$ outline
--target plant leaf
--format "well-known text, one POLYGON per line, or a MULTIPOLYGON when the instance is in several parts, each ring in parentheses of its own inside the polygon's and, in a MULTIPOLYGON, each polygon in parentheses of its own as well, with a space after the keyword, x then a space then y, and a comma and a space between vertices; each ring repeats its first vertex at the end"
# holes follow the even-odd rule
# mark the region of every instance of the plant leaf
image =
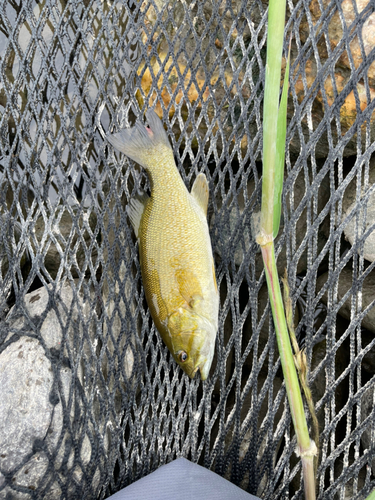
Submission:
POLYGON ((274 196, 273 230, 273 237, 276 238, 279 230, 282 206, 282 194, 284 174, 285 146, 287 121, 287 105, 289 82, 290 52, 291 41, 289 45, 288 55, 284 78, 283 89, 278 112, 277 123, 276 151, 275 162, 275 173, 274 196))

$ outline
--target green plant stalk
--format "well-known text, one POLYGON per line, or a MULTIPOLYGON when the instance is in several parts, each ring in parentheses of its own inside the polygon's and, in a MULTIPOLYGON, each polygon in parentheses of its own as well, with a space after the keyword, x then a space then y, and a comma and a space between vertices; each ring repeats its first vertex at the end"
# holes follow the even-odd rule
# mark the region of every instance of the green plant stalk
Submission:
POLYGON ((297 453, 301 456, 304 480, 305 500, 315 500, 315 491, 314 458, 316 451, 315 443, 310 438, 307 425, 299 382, 295 365, 285 316, 274 251, 274 245, 272 241, 261 246, 262 255, 264 264, 271 306, 275 328, 278 347, 292 419, 297 439, 298 448, 297 453))
POLYGON ((287 119, 287 106, 289 83, 289 75, 290 57, 291 41, 290 39, 288 57, 284 77, 284 83, 279 108, 277 122, 277 130, 276 149, 275 166, 274 189, 274 203, 273 208, 274 212, 273 217, 273 236, 275 239, 279 231, 282 207, 282 194, 284 174, 285 150, 287 119))
POLYGON ((277 128, 279 105, 280 85, 282 54, 285 22, 286 0, 270 0, 269 4, 268 19, 267 47, 266 72, 264 98, 263 121, 263 164, 264 166, 262 178, 262 198, 261 227, 265 235, 273 235, 273 207, 274 201, 275 179, 276 146, 277 128))
POLYGON ((368 500, 375 500, 375 489, 374 492, 373 490, 371 494, 370 492, 370 495, 365 499, 368 500))
MULTIPOLYGON (((285 137, 280 131, 281 126, 286 127, 286 98, 279 104, 282 52, 285 20, 286 0, 270 0, 268 15, 267 55, 263 119, 263 169, 262 194, 261 225, 257 240, 261 247, 277 341, 293 423, 297 439, 297 452, 301 457, 303 471, 305 495, 305 500, 315 500, 314 457, 316 453, 316 447, 314 442, 310 440, 303 403, 286 321, 276 264, 273 240, 278 230, 280 215, 276 217, 275 212, 281 213, 281 196, 275 197, 275 193, 281 193, 283 178, 279 169, 284 169, 283 152, 285 148, 285 137), (275 187, 275 178, 278 183, 275 187)), ((284 87, 289 84, 285 80, 284 87)))
POLYGON ((314 458, 314 474, 316 475, 319 457, 319 426, 311 391, 308 382, 308 367, 307 358, 304 350, 301 351, 298 344, 295 333, 293 321, 292 302, 290 298, 290 293, 286 269, 285 271, 285 275, 282 279, 284 292, 284 306, 286 314, 286 320, 290 338, 294 352, 294 360, 301 386, 303 390, 312 420, 313 424, 313 432, 314 440, 317 450, 317 452, 314 458))

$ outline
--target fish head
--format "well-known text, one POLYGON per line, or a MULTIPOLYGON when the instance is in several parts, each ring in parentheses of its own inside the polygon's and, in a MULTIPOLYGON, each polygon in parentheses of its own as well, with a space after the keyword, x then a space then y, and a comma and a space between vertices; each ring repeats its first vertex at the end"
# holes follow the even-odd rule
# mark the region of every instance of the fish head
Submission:
POLYGON ((175 360, 184 371, 190 378, 194 378, 199 369, 202 380, 206 380, 208 376, 211 366, 215 349, 216 329, 208 319, 181 308, 170 316, 168 323, 172 346, 172 353, 175 360))

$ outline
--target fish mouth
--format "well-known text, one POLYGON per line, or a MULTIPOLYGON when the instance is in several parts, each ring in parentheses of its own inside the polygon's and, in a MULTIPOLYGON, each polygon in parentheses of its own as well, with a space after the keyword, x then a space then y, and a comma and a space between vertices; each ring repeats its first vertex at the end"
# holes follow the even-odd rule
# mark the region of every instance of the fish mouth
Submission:
POLYGON ((199 368, 200 370, 201 380, 203 381, 207 379, 211 367, 211 363, 208 363, 206 360, 206 362, 202 364, 199 368))
POLYGON ((210 365, 209 367, 207 361, 204 361, 204 362, 198 365, 194 370, 191 375, 191 378, 195 378, 195 376, 199 369, 199 371, 201 376, 201 380, 203 381, 207 379, 210 369, 210 365))

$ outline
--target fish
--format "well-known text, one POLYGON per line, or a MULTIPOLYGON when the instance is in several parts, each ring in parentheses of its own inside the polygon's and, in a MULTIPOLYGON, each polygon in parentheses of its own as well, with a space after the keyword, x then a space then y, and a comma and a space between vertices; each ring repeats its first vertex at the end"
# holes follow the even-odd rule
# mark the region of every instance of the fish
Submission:
POLYGON ((207 220, 209 189, 206 176, 202 173, 197 174, 190 193, 185 185, 176 166, 171 145, 162 123, 155 111, 149 109, 146 113, 147 127, 138 121, 134 126, 106 136, 110 144, 146 170, 150 181, 150 195, 142 191, 130 199, 126 209, 138 243, 142 280, 148 306, 155 326, 176 362, 189 377, 194 378, 199 369, 201 380, 206 380, 209 374, 214 354, 218 328, 219 298, 213 255, 207 220))

